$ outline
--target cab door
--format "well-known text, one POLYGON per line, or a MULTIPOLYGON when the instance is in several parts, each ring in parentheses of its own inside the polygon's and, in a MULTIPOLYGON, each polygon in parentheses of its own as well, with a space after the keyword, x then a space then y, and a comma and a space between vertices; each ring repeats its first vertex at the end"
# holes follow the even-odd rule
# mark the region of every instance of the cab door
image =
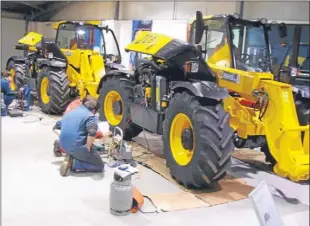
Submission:
POLYGON ((59 46, 61 50, 65 55, 67 57, 68 63, 69 65, 75 69, 79 69, 80 67, 80 51, 78 47, 78 41, 76 24, 72 23, 64 23, 59 25, 57 32, 56 38, 56 42, 59 46))

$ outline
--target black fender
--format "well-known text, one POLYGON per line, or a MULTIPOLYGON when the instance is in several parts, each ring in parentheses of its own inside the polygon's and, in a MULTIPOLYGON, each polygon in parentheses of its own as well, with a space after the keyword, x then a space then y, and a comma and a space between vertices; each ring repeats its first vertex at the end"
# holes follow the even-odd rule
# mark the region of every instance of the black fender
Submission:
POLYGON ((187 81, 185 82, 173 82, 172 85, 172 90, 175 92, 180 92, 187 91, 191 92, 194 96, 200 97, 204 97, 206 98, 220 100, 225 98, 229 96, 228 90, 224 88, 218 86, 216 83, 207 81, 196 81, 198 82, 192 81, 187 81))
POLYGON ((107 67, 113 70, 121 70, 125 69, 125 66, 121 64, 117 63, 110 63, 112 64, 107 64, 107 67))
POLYGON ((65 61, 54 60, 42 59, 38 59, 38 62, 37 60, 40 69, 46 66, 51 68, 62 69, 66 69, 67 67, 67 65, 65 61))
POLYGON ((6 69, 8 69, 9 64, 12 60, 15 64, 25 64, 26 58, 22 56, 14 56, 10 57, 7 61, 6 65, 6 69))
POLYGON ((102 88, 102 83, 108 79, 108 78, 118 76, 118 77, 122 77, 128 79, 128 71, 116 70, 112 70, 110 71, 102 77, 98 85, 97 90, 97 94, 101 93, 100 92, 101 86, 102 88))

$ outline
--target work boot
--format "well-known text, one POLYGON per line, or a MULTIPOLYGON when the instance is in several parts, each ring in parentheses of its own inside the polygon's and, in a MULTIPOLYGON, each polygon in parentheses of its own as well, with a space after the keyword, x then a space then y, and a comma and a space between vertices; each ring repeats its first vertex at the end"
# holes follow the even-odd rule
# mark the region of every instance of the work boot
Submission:
POLYGON ((60 175, 64 177, 68 176, 70 171, 72 167, 73 161, 73 157, 72 159, 71 155, 67 154, 60 168, 60 175))

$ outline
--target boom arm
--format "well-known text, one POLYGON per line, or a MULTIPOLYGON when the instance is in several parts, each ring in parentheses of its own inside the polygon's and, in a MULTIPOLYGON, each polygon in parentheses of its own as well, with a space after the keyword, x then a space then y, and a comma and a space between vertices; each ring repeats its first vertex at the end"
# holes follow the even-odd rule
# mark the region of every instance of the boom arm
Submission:
POLYGON ((242 98, 231 97, 224 99, 224 108, 231 114, 230 124, 237 132, 240 137, 245 139, 249 136, 254 135, 265 135, 268 142, 269 151, 277 162, 274 169, 277 174, 284 177, 288 176, 292 181, 305 180, 309 178, 309 126, 299 126, 297 115, 294 103, 293 94, 291 85, 274 81, 267 75, 258 76, 254 73, 238 71, 233 69, 222 70, 217 69, 218 81, 221 87, 227 87, 232 92, 237 92, 242 98), (252 101, 262 107, 252 108, 243 106, 240 102, 243 98, 252 101), (301 139, 301 132, 305 132, 304 139, 301 139), (263 95, 254 95, 260 93, 263 95))

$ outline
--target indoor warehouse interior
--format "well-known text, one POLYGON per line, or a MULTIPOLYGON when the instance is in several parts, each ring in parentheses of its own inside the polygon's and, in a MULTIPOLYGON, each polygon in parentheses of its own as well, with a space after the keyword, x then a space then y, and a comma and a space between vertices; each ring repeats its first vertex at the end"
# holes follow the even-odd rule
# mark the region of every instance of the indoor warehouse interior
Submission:
POLYGON ((309 226, 309 146, 310 95, 309 1, 146 1, 1 1, 1 223, 5 226, 102 226, 184 226, 199 225, 222 226, 309 226))

